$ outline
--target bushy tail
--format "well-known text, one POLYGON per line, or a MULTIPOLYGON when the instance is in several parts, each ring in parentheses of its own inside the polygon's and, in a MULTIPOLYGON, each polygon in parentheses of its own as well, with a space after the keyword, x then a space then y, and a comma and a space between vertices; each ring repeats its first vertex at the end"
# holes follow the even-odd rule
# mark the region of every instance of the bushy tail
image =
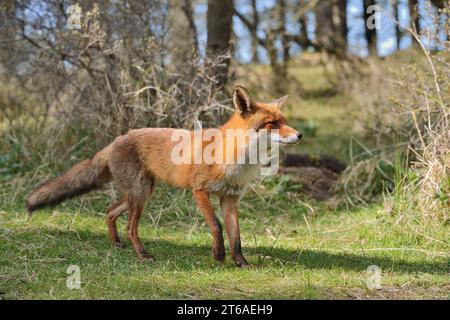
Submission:
POLYGON ((110 147, 107 147, 99 152, 91 159, 84 160, 70 169, 61 176, 44 183, 34 190, 28 197, 26 202, 29 213, 41 208, 59 203, 65 200, 87 193, 100 187, 111 180, 111 174, 108 165, 109 161, 110 147))

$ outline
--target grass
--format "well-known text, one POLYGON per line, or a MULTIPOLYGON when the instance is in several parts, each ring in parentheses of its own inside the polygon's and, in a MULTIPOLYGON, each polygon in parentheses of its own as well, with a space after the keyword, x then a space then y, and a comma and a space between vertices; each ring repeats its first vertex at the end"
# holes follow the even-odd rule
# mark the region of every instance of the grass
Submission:
MULTIPOLYGON (((244 252, 252 266, 249 270, 235 268, 228 256, 225 265, 216 264, 210 254, 210 235, 188 194, 170 190, 177 201, 176 208, 167 210, 157 209, 168 189, 161 187, 147 209, 140 227, 141 237, 147 249, 156 256, 156 262, 139 262, 129 244, 127 249, 113 249, 109 243, 102 207, 107 205, 99 193, 28 217, 19 203, 0 210, 0 298, 5 299, 194 299, 259 298, 266 299, 389 298, 448 299, 450 290, 449 278, 448 229, 444 226, 437 228, 430 234, 408 232, 401 225, 395 225, 379 206, 350 211, 331 211, 321 204, 313 204, 314 213, 290 191, 261 200, 258 195, 264 189, 276 190, 277 185, 288 191, 290 186, 279 179, 269 179, 254 188, 243 203, 241 213, 241 224, 244 252), (382 268, 381 290, 368 290, 366 269, 373 264, 382 268), (66 286, 69 265, 78 265, 81 271, 81 289, 70 290, 66 286)), ((124 236, 125 218, 120 218, 119 225, 124 236)))

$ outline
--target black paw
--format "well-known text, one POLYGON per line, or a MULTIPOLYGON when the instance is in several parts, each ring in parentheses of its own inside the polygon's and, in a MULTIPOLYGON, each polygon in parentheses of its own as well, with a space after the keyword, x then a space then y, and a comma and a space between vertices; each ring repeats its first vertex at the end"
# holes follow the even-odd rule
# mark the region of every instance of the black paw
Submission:
POLYGON ((147 261, 151 262, 155 261, 155 257, 152 255, 148 253, 143 253, 138 256, 139 260, 143 261, 147 261))
POLYGON ((213 247, 212 249, 212 253, 215 260, 222 263, 225 261, 225 248, 223 247, 216 247, 218 248, 213 247))
POLYGON ((244 268, 249 267, 249 263, 246 260, 243 255, 238 255, 234 257, 233 258, 233 259, 237 267, 239 267, 244 268))
POLYGON ((119 241, 120 242, 116 242, 112 244, 114 248, 116 248, 123 249, 127 247, 128 246, 124 243, 119 241))

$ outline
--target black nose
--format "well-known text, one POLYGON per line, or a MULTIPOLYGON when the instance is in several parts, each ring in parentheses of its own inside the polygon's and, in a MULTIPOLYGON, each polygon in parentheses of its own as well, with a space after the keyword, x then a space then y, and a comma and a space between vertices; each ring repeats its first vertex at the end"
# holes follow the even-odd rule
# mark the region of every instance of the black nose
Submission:
POLYGON ((301 140, 303 135, 300 131, 297 135, 298 139, 301 140))

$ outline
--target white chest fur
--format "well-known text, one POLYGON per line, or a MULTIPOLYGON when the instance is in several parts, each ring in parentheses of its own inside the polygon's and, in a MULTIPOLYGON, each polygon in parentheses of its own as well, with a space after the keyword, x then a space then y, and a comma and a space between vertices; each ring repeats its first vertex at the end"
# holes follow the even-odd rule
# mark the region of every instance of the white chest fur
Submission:
POLYGON ((225 173, 224 178, 211 184, 209 188, 211 192, 229 196, 242 196, 248 184, 255 178, 259 175, 260 169, 259 165, 239 164, 231 164, 227 165, 223 165, 223 169, 225 173))

